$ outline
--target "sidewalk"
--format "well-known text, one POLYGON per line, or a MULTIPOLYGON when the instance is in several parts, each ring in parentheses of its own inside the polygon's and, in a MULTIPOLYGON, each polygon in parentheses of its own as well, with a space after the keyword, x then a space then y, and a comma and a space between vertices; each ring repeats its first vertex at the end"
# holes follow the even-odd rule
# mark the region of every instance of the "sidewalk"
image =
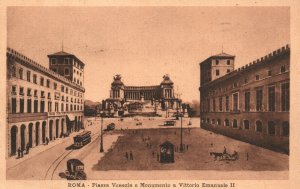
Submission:
MULTIPOLYGON (((35 156, 52 148, 60 144, 68 142, 73 142, 73 136, 75 136, 80 132, 84 130, 81 130, 77 132, 73 132, 68 136, 70 137, 60 138, 56 138, 55 140, 51 141, 49 141, 48 145, 44 144, 41 144, 32 148, 30 148, 29 153, 30 154, 23 154, 25 155, 21 158, 17 158, 17 155, 9 157, 6 160, 6 168, 7 170, 12 168, 29 159, 35 156)), ((87 121, 85 124, 87 130, 89 130, 90 127, 86 125, 87 121)), ((93 125, 95 125, 94 123, 93 125)))

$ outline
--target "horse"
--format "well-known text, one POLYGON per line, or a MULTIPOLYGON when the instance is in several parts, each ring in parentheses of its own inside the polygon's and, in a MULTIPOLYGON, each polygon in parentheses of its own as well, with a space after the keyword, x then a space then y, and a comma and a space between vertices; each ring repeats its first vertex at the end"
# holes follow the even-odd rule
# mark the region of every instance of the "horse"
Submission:
POLYGON ((223 153, 214 152, 210 152, 210 156, 214 156, 214 160, 217 160, 218 157, 219 159, 222 158, 223 154, 223 153))

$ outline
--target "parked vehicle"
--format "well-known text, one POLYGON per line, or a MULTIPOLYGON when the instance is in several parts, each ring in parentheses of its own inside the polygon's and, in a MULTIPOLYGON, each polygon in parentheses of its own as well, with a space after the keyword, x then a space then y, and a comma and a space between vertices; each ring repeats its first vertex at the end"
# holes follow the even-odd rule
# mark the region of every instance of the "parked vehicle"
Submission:
POLYGON ((181 113, 175 113, 171 116, 174 117, 183 117, 183 114, 181 113))
POLYGON ((67 180, 86 180, 87 178, 86 173, 84 171, 84 165, 80 160, 76 159, 71 159, 67 161, 67 171, 66 169, 65 173, 67 180))
POLYGON ((168 120, 164 122, 164 126, 175 126, 176 125, 176 121, 170 120, 168 120))
POLYGON ((91 131, 83 131, 83 132, 79 134, 74 137, 73 136, 74 142, 73 146, 76 148, 80 148, 89 143, 90 141, 91 143, 91 131))
POLYGON ((115 123, 109 123, 111 124, 107 125, 106 131, 110 131, 115 129, 115 123))

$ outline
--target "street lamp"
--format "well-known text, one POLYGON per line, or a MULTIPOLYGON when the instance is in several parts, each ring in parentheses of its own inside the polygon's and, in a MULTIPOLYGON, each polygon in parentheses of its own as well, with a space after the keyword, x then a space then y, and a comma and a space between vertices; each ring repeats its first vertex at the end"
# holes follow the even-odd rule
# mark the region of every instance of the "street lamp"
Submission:
POLYGON ((182 117, 184 116, 180 115, 181 121, 181 135, 180 148, 180 152, 183 152, 183 143, 182 142, 183 138, 182 134, 183 130, 182 125, 182 117))
POLYGON ((101 153, 104 152, 103 145, 103 111, 100 112, 101 122, 101 127, 100 142, 100 151, 101 153))
POLYGON ((177 97, 176 103, 177 101, 176 106, 176 111, 177 109, 176 114, 176 120, 180 119, 179 118, 179 100, 177 97))

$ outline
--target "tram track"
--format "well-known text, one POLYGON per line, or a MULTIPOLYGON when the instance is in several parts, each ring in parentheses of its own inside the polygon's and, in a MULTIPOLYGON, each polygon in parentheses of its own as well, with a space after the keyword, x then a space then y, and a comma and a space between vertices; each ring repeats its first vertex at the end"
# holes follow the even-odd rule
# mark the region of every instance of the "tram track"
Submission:
MULTIPOLYGON (((45 177, 44 175, 44 180, 53 180, 53 178, 54 174, 58 167, 64 159, 65 160, 72 152, 76 151, 73 149, 71 150, 69 150, 65 151, 54 160, 49 167, 46 172, 45 177)), ((96 140, 97 142, 97 135, 96 137, 94 136, 99 134, 98 132, 94 134, 92 134, 92 137, 91 135, 92 141, 90 143, 83 147, 83 148, 86 147, 91 144, 95 142, 96 140)))

